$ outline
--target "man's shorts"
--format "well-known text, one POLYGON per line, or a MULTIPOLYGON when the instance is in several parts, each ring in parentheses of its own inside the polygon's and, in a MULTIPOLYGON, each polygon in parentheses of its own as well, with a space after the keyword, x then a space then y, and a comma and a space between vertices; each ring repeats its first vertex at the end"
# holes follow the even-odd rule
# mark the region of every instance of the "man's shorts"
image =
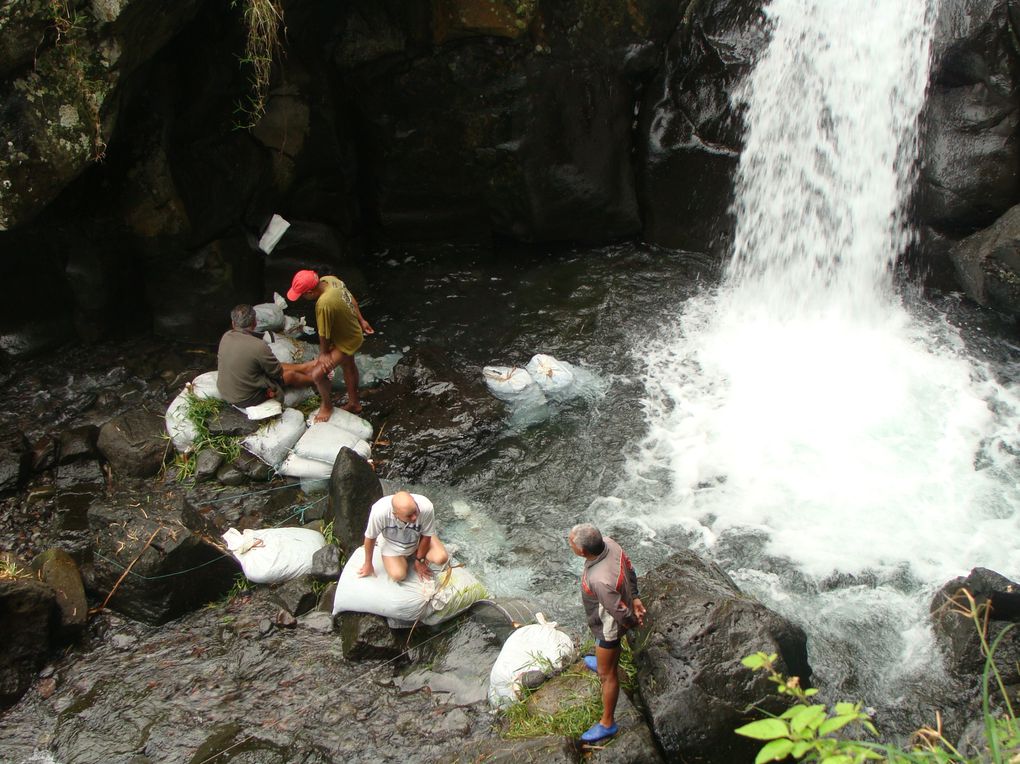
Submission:
POLYGON ((619 649, 621 646, 621 639, 612 640, 596 639, 595 642, 596 646, 605 649, 619 649))

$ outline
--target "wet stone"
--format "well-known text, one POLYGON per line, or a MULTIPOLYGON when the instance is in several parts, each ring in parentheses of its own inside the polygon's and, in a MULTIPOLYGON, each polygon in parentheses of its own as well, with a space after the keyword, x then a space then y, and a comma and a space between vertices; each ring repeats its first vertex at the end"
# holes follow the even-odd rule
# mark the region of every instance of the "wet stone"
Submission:
POLYGON ((216 474, 216 478, 218 482, 226 486, 235 487, 246 484, 249 480, 248 476, 240 470, 232 463, 220 467, 216 474))
POLYGON ((273 471, 271 467, 257 457, 243 450, 241 453, 230 465, 253 481, 262 482, 270 480, 273 475, 273 471))
POLYGON ((328 544, 315 552, 312 559, 312 566, 309 576, 314 579, 324 581, 334 581, 338 579, 343 567, 341 555, 339 548, 332 544, 328 544))
POLYGON ((293 616, 300 616, 312 610, 315 606, 317 597, 312 590, 308 579, 300 578, 279 584, 273 588, 270 594, 270 599, 277 604, 285 611, 293 616))
POLYGON ((329 633, 333 632, 333 619, 329 612, 325 612, 320 610, 314 610, 297 619, 301 626, 318 632, 329 633))
POLYGON ((357 613, 343 613, 340 617, 340 631, 345 659, 359 661, 373 658, 388 659, 393 658, 401 653, 402 647, 396 636, 386 623, 385 619, 379 616, 357 613))
POLYGON ((61 465, 57 467, 55 484, 58 490, 77 490, 78 486, 86 485, 91 486, 104 483, 105 477, 98 461, 94 460, 84 460, 61 465))
POLYGON ((195 482, 204 482, 211 479, 216 476, 219 469, 224 461, 224 456, 214 449, 207 448, 197 452, 194 478, 195 482))
POLYGON ((31 568, 36 577, 53 588, 56 593, 57 604, 61 613, 61 624, 66 632, 73 634, 84 628, 87 620, 88 607, 81 575, 75 562, 68 553, 60 549, 50 549, 38 556, 32 561, 31 568))
POLYGON ((52 468, 57 463, 57 442, 51 435, 45 435, 34 443, 31 448, 30 467, 32 472, 41 472, 52 468))
POLYGON ((98 456, 97 448, 98 428, 93 425, 85 425, 63 431, 60 436, 59 443, 59 464, 66 464, 71 462, 98 456))
POLYGON ((232 406, 224 404, 219 411, 207 420, 206 424, 211 435, 224 435, 234 437, 242 437, 256 432, 262 422, 252 420, 232 406))

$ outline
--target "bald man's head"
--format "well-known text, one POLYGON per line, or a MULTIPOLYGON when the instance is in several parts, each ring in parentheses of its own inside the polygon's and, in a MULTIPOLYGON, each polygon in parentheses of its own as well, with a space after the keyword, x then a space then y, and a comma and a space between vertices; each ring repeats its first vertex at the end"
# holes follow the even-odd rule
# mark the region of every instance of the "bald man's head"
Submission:
POLYGON ((394 494, 392 500, 393 513, 396 518, 402 522, 411 523, 417 519, 419 512, 418 506, 412 495, 406 491, 401 491, 394 494))

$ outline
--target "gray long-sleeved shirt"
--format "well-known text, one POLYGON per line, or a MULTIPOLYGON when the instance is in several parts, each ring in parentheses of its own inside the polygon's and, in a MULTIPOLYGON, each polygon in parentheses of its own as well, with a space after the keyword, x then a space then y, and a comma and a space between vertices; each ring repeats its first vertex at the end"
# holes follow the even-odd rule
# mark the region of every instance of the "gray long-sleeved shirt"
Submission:
POLYGON ((608 537, 603 537, 605 548, 599 556, 592 560, 586 560, 581 579, 581 598, 591 630, 596 640, 613 641, 619 639, 625 631, 638 623, 633 607, 633 600, 640 597, 636 573, 627 555, 615 541, 608 537))

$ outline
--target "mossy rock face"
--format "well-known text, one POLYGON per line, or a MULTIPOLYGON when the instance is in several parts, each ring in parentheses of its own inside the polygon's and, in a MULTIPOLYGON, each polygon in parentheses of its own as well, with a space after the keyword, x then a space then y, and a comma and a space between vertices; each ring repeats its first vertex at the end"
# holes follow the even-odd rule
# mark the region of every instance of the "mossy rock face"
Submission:
POLYGON ((33 572, 39 579, 53 588, 56 594, 56 600, 61 613, 61 624, 65 630, 73 634, 82 629, 87 621, 88 607, 82 579, 76 563, 67 552, 55 548, 38 555, 32 562, 31 567, 33 572))

